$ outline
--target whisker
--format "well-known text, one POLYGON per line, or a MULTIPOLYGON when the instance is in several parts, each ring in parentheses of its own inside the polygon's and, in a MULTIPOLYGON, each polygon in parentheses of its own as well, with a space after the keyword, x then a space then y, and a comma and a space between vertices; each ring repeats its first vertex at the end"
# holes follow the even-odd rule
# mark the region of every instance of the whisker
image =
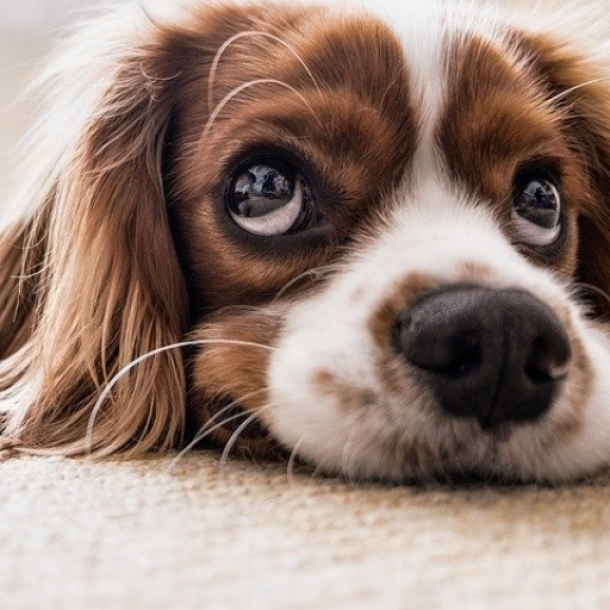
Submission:
POLYGON ((214 415, 205 423, 187 446, 179 452, 179 453, 166 469, 167 474, 176 466, 179 461, 197 445, 214 432, 225 425, 242 417, 248 416, 248 412, 241 412, 236 414, 217 423, 216 420, 234 407, 241 404, 246 400, 266 391, 265 387, 250 393, 232 402, 224 407, 214 415))
POLYGON ((260 417, 262 413, 270 409, 272 405, 268 404, 250 415, 237 429, 232 435, 226 445, 220 458, 219 467, 222 468, 226 466, 230 453, 241 435, 250 424, 260 417))
POLYGON ((211 428, 209 424, 213 423, 212 419, 205 427, 205 432, 201 431, 174 459, 167 468, 165 472, 168 473, 176 466, 179 461, 197 445, 227 424, 244 417, 248 415, 246 412, 235 414, 216 423, 211 428))
POLYGON ((341 457, 341 469, 342 477, 350 484, 354 485, 358 484, 358 480, 353 477, 352 462, 362 447, 366 447, 367 441, 362 439, 359 444, 353 441, 367 415, 367 411, 360 411, 352 422, 352 429, 349 433, 344 445, 341 457))
POLYGON ((610 294, 598 287, 594 285, 582 282, 574 283, 574 287, 577 289, 581 289, 585 291, 589 291, 595 293, 603 298, 606 302, 610 304, 610 294))
POLYGON ((302 436, 299 440, 295 445, 291 452, 288 462, 287 467, 287 478, 288 484, 293 488, 295 483, 294 478, 294 467, 298 452, 301 446, 305 440, 305 436, 302 436))
POLYGON ((253 342, 233 340, 211 340, 194 340, 182 342, 158 348, 140 356, 124 367, 109 381, 97 400, 90 415, 85 438, 86 454, 90 456, 93 452, 93 439, 95 422, 104 404, 122 378, 142 363, 161 354, 177 349, 189 347, 208 345, 227 345, 249 347, 254 347, 271 351, 276 350, 273 347, 253 342))
POLYGON ((319 122, 319 118, 304 96, 295 88, 285 82, 275 79, 259 79, 247 82, 237 87, 227 94, 217 106, 210 116, 207 122, 199 142, 205 141, 213 124, 228 103, 241 93, 246 90, 255 86, 267 84, 274 84, 286 88, 296 95, 310 111, 313 117, 319 122))
POLYGON ((338 269, 339 265, 327 265, 325 266, 320 266, 306 271, 298 275, 290 280, 277 292, 272 301, 275 302, 285 295, 285 293, 305 278, 312 277, 312 281, 319 281, 329 274, 338 269))
POLYGON ((560 101, 564 98, 577 91, 580 89, 596 84, 607 81, 607 78, 597 78, 581 83, 563 91, 562 91, 548 100, 548 105, 553 105, 560 101))
POLYGON ((213 105, 213 87, 219 65, 222 58, 227 49, 234 43, 242 38, 259 36, 274 41, 283 46, 292 53, 302 66, 312 81, 320 96, 322 97, 322 92, 316 79, 307 65, 294 49, 294 48, 280 38, 270 33, 262 31, 245 31, 234 35, 224 42, 215 55, 211 68, 208 80, 208 108, 211 113, 213 105))

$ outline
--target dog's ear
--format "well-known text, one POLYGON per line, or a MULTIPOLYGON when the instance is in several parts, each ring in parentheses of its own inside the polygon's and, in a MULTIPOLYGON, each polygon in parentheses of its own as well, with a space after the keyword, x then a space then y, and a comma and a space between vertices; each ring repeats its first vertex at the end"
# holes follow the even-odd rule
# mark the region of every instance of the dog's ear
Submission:
POLYGON ((593 76, 589 84, 574 92, 575 98, 572 110, 577 131, 582 135, 581 149, 588 160, 588 171, 591 177, 590 205, 580 217, 579 228, 579 249, 577 277, 595 305, 598 314, 605 319, 610 318, 610 66, 607 71, 593 76))
POLYGON ((578 222, 578 257, 576 279, 594 305, 597 314, 605 318, 610 317, 610 47, 606 46, 606 53, 599 53, 605 42, 597 43, 592 29, 583 26, 583 30, 576 29, 581 40, 567 43, 545 37, 530 38, 526 44, 530 60, 542 84, 548 89, 550 98, 562 117, 562 126, 576 154, 584 160, 590 190, 586 195, 587 204, 581 211, 578 222), (579 42, 590 45, 590 49, 579 48, 579 42))
POLYGON ((33 283, 25 277, 26 269, 34 271, 40 262, 43 254, 40 248, 27 246, 33 233, 33 224, 24 220, 15 223, 4 229, 0 236, 0 361, 7 358, 19 350, 27 341, 31 335, 34 305, 34 293, 32 289, 33 283))
POLYGON ((30 217, 8 228, 0 237, 0 359, 0 410, 10 410, 7 431, 28 448, 55 449, 76 455, 90 450, 97 454, 168 448, 176 443, 184 424, 185 385, 183 361, 179 350, 166 351, 144 361, 122 376, 98 411, 94 409, 101 392, 113 377, 139 356, 181 340, 187 320, 188 300, 169 225, 162 173, 164 143, 173 112, 173 80, 178 69, 163 58, 163 31, 151 23, 132 25, 133 15, 125 13, 85 29, 67 44, 68 50, 54 62, 55 71, 45 83, 51 107, 31 137, 44 143, 32 165, 36 168, 29 204, 34 210, 30 217))

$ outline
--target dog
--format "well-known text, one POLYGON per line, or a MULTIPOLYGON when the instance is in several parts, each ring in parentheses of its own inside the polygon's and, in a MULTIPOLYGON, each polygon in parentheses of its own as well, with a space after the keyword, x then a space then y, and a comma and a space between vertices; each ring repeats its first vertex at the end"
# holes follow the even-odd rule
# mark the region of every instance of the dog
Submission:
POLYGON ((415 0, 348 3, 167 1, 129 4, 98 16, 67 39, 38 84, 44 108, 30 136, 34 149, 24 166, 21 214, 0 236, 0 409, 4 414, 4 443, 28 452, 102 456, 167 451, 207 440, 241 454, 290 455, 332 475, 405 483, 464 475, 512 481, 562 483, 602 470, 610 458, 610 208, 610 25, 603 3, 565 7, 415 0))

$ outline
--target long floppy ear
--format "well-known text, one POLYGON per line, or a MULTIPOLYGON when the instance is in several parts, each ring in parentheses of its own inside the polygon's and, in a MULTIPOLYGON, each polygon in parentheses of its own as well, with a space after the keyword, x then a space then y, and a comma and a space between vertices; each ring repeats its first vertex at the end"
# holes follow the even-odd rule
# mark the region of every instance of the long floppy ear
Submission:
POLYGON ((579 225, 579 257, 578 280, 594 288, 591 296, 599 315, 605 319, 610 318, 610 63, 605 71, 598 74, 588 86, 584 87, 579 100, 574 102, 574 111, 579 131, 584 137, 583 147, 587 153, 589 169, 592 180, 591 207, 581 217, 579 225))
POLYGON ((40 264, 43 253, 41 248, 34 245, 27 247, 33 232, 32 222, 21 220, 10 225, 0 233, 0 361, 7 358, 19 350, 31 337, 35 296, 32 288, 37 266, 40 264), (31 278, 26 278, 28 271, 33 274, 31 278))
POLYGON ((579 217, 579 241, 577 279, 586 288, 598 316, 610 318, 610 42, 610 28, 605 14, 595 20, 596 11, 607 10, 600 4, 590 8, 572 8, 572 12, 566 11, 567 18, 563 20, 564 30, 556 39, 549 35, 529 37, 526 43, 533 66, 544 85, 548 87, 551 98, 564 117, 563 126, 575 150, 585 161, 590 181, 588 204, 579 217), (574 24, 575 15, 584 14, 584 23, 574 24))
POLYGON ((95 405, 102 391, 118 372, 144 353, 181 341, 187 321, 187 296, 168 221, 162 175, 164 139, 172 116, 172 81, 177 69, 164 62, 156 28, 141 15, 125 11, 87 27, 70 40, 43 86, 51 106, 31 136, 42 143, 33 164, 33 189, 25 205, 33 212, 0 235, 0 359, 0 411, 9 411, 7 433, 28 449, 57 450, 67 454, 127 452, 133 454, 175 446, 184 425, 185 385, 182 355, 176 350, 161 353, 139 364, 121 378, 103 404, 95 405))

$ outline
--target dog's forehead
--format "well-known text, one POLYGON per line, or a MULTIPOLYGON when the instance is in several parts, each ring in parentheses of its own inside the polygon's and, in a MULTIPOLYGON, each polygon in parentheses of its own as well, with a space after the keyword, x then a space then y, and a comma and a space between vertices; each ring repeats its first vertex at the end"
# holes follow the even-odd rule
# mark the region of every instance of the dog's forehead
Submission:
POLYGON ((428 180, 432 174, 441 180, 457 183, 470 195, 489 201, 504 200, 518 167, 533 159, 565 159, 571 154, 561 130, 562 113, 548 104, 552 92, 544 76, 537 73, 535 52, 542 52, 527 32, 503 20, 500 13, 460 10, 460 5, 439 3, 368 3, 365 14, 369 21, 356 17, 330 19, 326 36, 331 45, 315 45, 314 56, 320 52, 322 66, 341 65, 346 83, 356 91, 363 91, 363 83, 370 82, 383 101, 408 91, 408 99, 396 99, 391 108, 402 107, 402 113, 411 115, 412 123, 407 154, 413 157, 407 167, 410 181, 428 180), (371 62, 370 46, 385 50, 385 62, 393 54, 393 69, 384 71, 378 69, 378 63, 371 62), (361 37, 344 36, 351 18, 361 37), (391 87, 398 80, 405 80, 404 88, 391 87), (353 46, 356 40, 362 49, 353 46))
POLYGON ((307 32, 307 39, 293 47, 319 82, 338 91, 347 90, 377 106, 382 113, 393 112, 397 122, 410 119, 409 132, 404 142, 395 143, 405 149, 401 161, 410 158, 405 167, 411 177, 424 178, 433 173, 460 184, 471 194, 491 200, 505 196, 502 190, 523 159, 551 156, 562 148, 558 126, 559 114, 550 111, 545 98, 548 92, 533 71, 528 37, 514 26, 503 22, 499 14, 467 11, 436 2, 424 3, 390 3, 381 1, 377 6, 369 2, 366 9, 348 13, 332 10, 314 36, 307 32))
MULTIPOLYGON (((463 166, 481 165, 475 149, 490 150, 489 141, 497 140, 501 157, 511 145, 520 154, 549 135, 552 126, 544 133, 544 113, 527 113, 542 100, 522 64, 522 53, 510 28, 485 13, 460 12, 434 1, 427 3, 382 3, 376 4, 321 7, 286 6, 271 21, 266 10, 253 17, 250 12, 242 29, 237 26, 222 41, 222 59, 216 67, 216 85, 226 84, 227 96, 239 91, 241 97, 249 92, 239 86, 267 79, 284 83, 283 99, 298 90, 304 106, 314 114, 327 112, 328 116, 313 116, 326 122, 323 139, 329 144, 335 134, 344 136, 346 129, 333 129, 333 125, 347 124, 355 113, 371 112, 372 125, 375 111, 384 120, 389 118, 396 132, 393 147, 404 147, 401 162, 418 150, 415 160, 419 170, 427 170, 443 156, 451 162, 470 154, 463 166), (326 108, 321 109, 315 94, 324 93, 326 108), (360 100, 363 104, 350 104, 348 100, 360 100), (515 132, 529 137, 514 138, 515 132)), ((299 117, 301 125, 308 123, 308 138, 316 140, 316 122, 299 117)), ((275 94, 273 112, 268 104, 260 104, 261 115, 277 113, 277 98, 275 94)), ((341 137, 343 148, 361 144, 358 138, 341 137)))
MULTIPOLYGON (((459 5, 436 2, 420 3, 365 2, 354 4, 333 3, 326 13, 313 8, 310 17, 295 21, 293 29, 281 33, 283 43, 269 56, 270 76, 281 78, 297 87, 310 89, 310 76, 325 90, 341 95, 342 91, 351 93, 378 107, 383 112, 389 109, 411 115, 414 123, 410 137, 418 143, 442 143, 440 152, 453 160, 469 153, 465 148, 455 155, 458 141, 469 143, 471 148, 487 149, 490 140, 497 139, 501 154, 511 154, 536 147, 539 141, 551 137, 553 126, 546 116, 541 89, 528 66, 526 35, 502 20, 500 13, 459 9, 459 5), (307 67, 307 74, 296 77, 285 72, 287 64, 300 69, 299 63, 307 67), (459 123, 461 130, 452 129, 459 123)), ((251 53, 258 55, 259 49, 255 43, 251 53)))

